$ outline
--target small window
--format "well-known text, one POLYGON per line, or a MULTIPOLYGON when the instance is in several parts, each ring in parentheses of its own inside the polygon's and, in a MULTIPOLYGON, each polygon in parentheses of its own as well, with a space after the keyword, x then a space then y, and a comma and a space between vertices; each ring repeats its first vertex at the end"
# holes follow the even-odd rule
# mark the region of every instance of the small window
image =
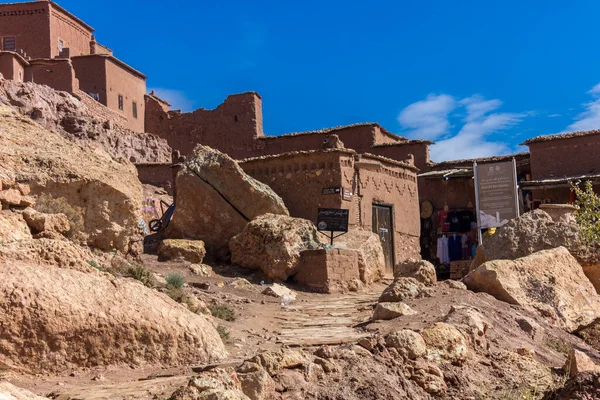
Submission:
POLYGON ((60 54, 63 51, 64 47, 64 43, 63 41, 59 39, 58 44, 58 48, 60 54))
POLYGON ((6 51, 15 51, 16 49, 16 41, 15 37, 7 37, 3 38, 3 50, 6 51))
POLYGON ((118 95, 118 106, 119 110, 123 110, 124 108, 123 100, 123 96, 122 95, 118 95))
POLYGON ((134 100, 132 103, 132 111, 133 117, 137 119, 138 115, 137 114, 137 104, 134 100))

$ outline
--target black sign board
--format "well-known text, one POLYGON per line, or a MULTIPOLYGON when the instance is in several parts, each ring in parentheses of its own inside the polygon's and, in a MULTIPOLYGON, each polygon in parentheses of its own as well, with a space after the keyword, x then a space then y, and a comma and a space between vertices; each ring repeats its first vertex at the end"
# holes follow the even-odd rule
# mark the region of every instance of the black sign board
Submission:
POLYGON ((345 209, 331 209, 319 208, 318 210, 317 227, 319 231, 340 232, 348 232, 349 210, 345 209))
POLYGON ((340 194, 342 189, 338 187, 331 187, 329 188, 325 188, 322 190, 322 194, 325 195, 329 195, 340 194))

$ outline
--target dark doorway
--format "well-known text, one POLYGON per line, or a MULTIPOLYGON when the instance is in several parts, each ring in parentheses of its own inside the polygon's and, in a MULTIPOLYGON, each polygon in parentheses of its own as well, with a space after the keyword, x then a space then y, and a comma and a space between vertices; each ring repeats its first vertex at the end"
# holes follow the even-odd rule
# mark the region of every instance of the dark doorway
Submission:
POLYGON ((384 251, 386 267, 386 275, 392 276, 394 271, 394 250, 393 235, 392 212, 392 208, 388 206, 373 204, 372 209, 372 230, 379 235, 382 245, 384 251))

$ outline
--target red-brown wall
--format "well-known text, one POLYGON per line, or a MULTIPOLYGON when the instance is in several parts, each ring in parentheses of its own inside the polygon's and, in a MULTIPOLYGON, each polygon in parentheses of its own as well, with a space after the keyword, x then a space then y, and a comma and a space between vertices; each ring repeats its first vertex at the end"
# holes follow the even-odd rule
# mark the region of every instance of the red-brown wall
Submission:
POLYGON ((410 154, 414 156, 414 164, 422 172, 428 168, 431 163, 429 149, 429 142, 423 141, 409 141, 407 142, 374 146, 369 152, 373 154, 382 156, 396 160, 404 160, 410 158, 410 154))
POLYGON ((72 93, 75 93, 79 88, 78 80, 76 79, 74 70, 71 61, 67 59, 57 59, 55 60, 39 60, 31 61, 28 73, 29 79, 38 84, 46 85, 56 90, 65 91, 72 93))
POLYGON ((589 135, 581 136, 565 139, 543 141, 531 143, 529 145, 531 157, 531 171, 533 180, 552 178, 561 178, 570 176, 594 173, 600 173, 600 134, 591 134, 589 135))
POLYGON ((54 5, 52 3, 50 18, 50 46, 51 54, 48 56, 53 59, 59 55, 59 40, 63 40, 63 47, 70 49, 70 56, 86 55, 90 54, 90 44, 93 30, 85 26, 75 19, 70 16, 54 5))
POLYGON ((5 37, 16 37, 16 49, 23 49, 29 57, 38 58, 50 58, 52 53, 50 46, 50 3, 45 1, 40 1, 36 2, 6 4, 0 5, 0 38, 5 37))
POLYGON ((126 127, 137 132, 144 132, 145 106, 144 97, 146 93, 146 80, 126 69, 117 63, 111 58, 106 58, 106 64, 107 102, 104 104, 109 108, 125 116, 128 122, 126 127), (123 95, 123 111, 118 108, 118 96, 123 95), (133 110, 133 102, 137 103, 137 117, 134 117, 133 110))
POLYGON ((23 62, 20 61, 19 56, 14 53, 6 52, 0 52, 0 72, 3 76, 5 80, 6 79, 14 80, 19 82, 23 82, 26 78, 26 67, 23 62))

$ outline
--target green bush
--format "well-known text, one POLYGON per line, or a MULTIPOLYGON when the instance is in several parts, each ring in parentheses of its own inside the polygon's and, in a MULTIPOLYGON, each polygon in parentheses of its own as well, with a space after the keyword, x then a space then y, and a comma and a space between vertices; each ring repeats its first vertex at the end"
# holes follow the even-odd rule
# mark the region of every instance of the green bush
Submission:
POLYGON ((233 310, 227 306, 223 305, 214 304, 210 304, 208 307, 212 315, 217 318, 227 321, 235 321, 236 318, 233 310))
POLYGON ((175 302, 181 303, 183 302, 185 298, 185 294, 183 290, 174 286, 168 286, 167 291, 167 295, 172 298, 175 302))
POLYGON ((98 264, 95 260, 89 260, 87 261, 90 266, 98 270, 99 271, 105 271, 105 269, 98 264))
POLYGON ((218 325, 217 327, 217 331, 222 339, 225 340, 229 338, 230 336, 230 334, 227 328, 221 325, 218 325))
POLYGON ((173 272, 167 275, 165 279, 166 279, 168 285, 177 288, 182 288, 185 282, 184 278, 181 274, 173 272))
POLYGON ((150 271, 140 265, 135 265, 130 268, 128 272, 131 277, 143 283, 144 285, 149 287, 152 286, 152 276, 150 271))
POLYGON ((579 184, 571 185, 577 197, 576 205, 580 207, 575 213, 575 217, 580 229, 582 238, 585 242, 596 246, 600 245, 600 196, 594 192, 592 182, 586 181, 583 186, 583 189, 579 184))

